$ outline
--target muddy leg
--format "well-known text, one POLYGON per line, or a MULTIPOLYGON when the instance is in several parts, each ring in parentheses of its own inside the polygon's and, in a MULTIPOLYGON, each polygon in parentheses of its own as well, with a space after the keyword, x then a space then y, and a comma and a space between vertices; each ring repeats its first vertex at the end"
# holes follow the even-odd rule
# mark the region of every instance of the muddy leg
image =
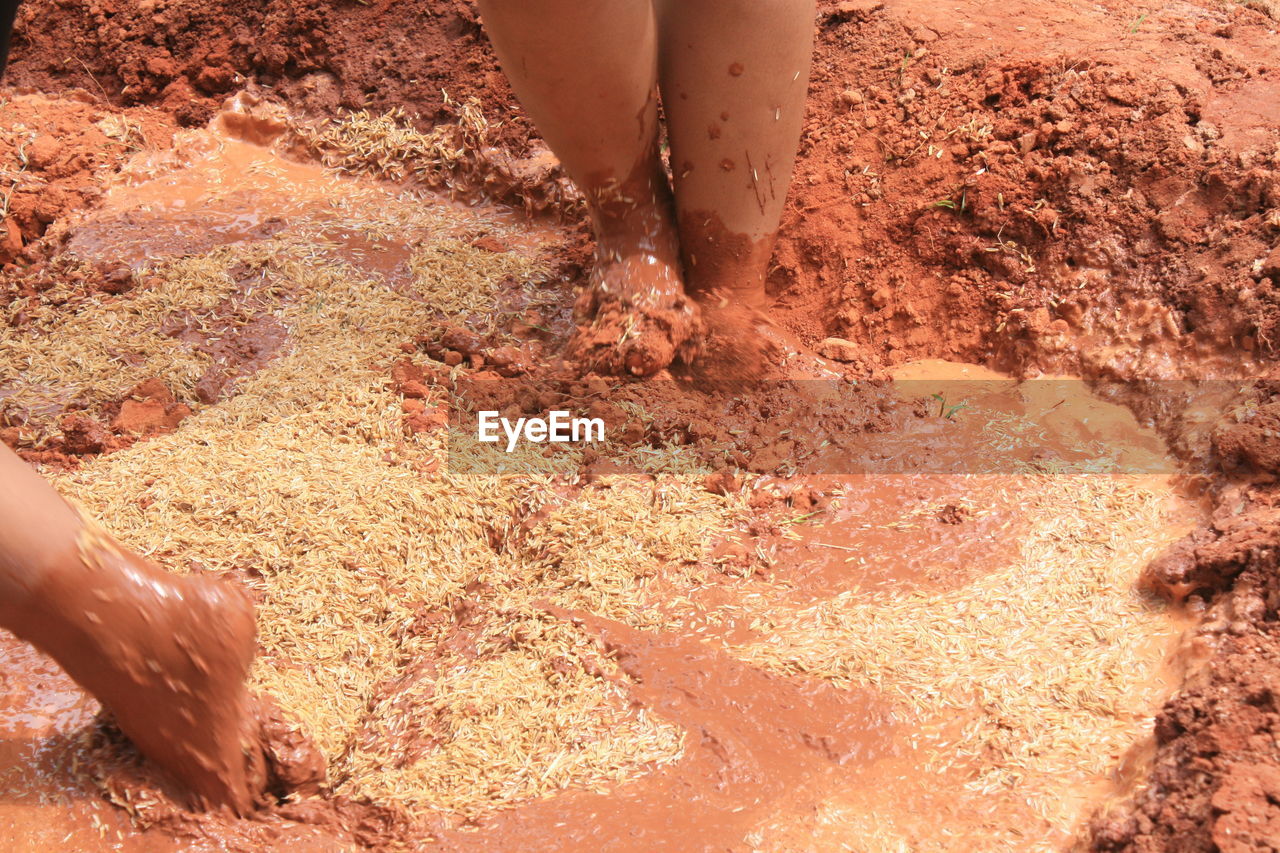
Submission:
POLYGON ((251 603, 233 587, 208 579, 170 575, 120 546, 108 534, 86 523, 51 487, 9 449, 0 444, 0 625, 53 657, 69 675, 113 712, 121 729, 146 756, 186 786, 200 806, 228 806, 241 815, 250 812, 265 781, 264 761, 249 713, 244 682, 254 651, 254 621, 251 603))
POLYGON ((718 290, 758 307, 765 305, 764 280, 793 168, 801 128, 813 43, 815 4, 812 0, 725 0, 718 2, 658 0, 660 78, 671 146, 677 213, 688 292, 700 298, 718 290))
POLYGON ((587 358, 645 376, 666 366, 694 330, 694 312, 683 292, 668 181, 658 155, 656 20, 649 0, 479 0, 485 28, 517 96, 547 142, 587 198, 597 242, 596 266, 592 282, 596 319, 574 345, 587 358))
POLYGON ((838 368, 810 353, 764 313, 766 274, 792 173, 802 122, 815 26, 814 0, 726 0, 712 3, 658 0, 660 85, 670 140, 679 236, 686 289, 701 305, 706 334, 695 372, 703 375, 827 380, 840 376, 838 368))

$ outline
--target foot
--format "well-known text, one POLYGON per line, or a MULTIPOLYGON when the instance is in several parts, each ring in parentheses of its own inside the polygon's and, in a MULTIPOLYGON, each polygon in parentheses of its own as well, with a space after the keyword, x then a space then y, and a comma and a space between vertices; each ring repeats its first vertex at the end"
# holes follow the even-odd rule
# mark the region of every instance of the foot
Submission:
POLYGON ((113 713, 120 728, 142 753, 191 793, 194 807, 227 807, 242 816, 260 804, 267 782, 261 730, 251 713, 245 682, 255 649, 255 626, 252 605, 243 593, 223 581, 169 574, 126 550, 100 530, 86 526, 74 552, 49 569, 32 596, 32 606, 16 632, 53 657, 80 684, 113 713))
POLYGON ((805 347, 800 340, 777 324, 765 311, 750 301, 714 294, 700 305, 707 329, 706 342, 691 371, 699 379, 715 381, 751 380, 792 381, 832 381, 841 379, 844 374, 842 366, 823 358, 805 347))
POLYGON ((596 244, 595 262, 588 289, 578 304, 578 316, 591 318, 579 327, 570 343, 569 355, 594 371, 648 377, 666 368, 677 358, 686 359, 696 351, 701 329, 697 305, 687 296, 681 271, 680 248, 676 232, 673 198, 667 176, 655 149, 640 161, 625 181, 618 183, 609 180, 589 181, 584 189, 591 212, 596 244))
POLYGON ((580 305, 580 314, 592 317, 589 322, 579 327, 570 344, 570 355, 594 370, 650 377, 679 358, 685 361, 693 356, 699 336, 700 322, 696 305, 685 295, 677 264, 653 252, 641 250, 627 253, 608 251, 598 253, 589 291, 580 305))

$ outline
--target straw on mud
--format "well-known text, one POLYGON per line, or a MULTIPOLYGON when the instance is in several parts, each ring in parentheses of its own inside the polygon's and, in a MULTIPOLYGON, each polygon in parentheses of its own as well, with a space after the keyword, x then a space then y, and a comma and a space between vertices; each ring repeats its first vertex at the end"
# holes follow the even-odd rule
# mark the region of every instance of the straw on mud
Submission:
MULTIPOLYGON (((142 286, 124 298, 84 290, 61 278, 36 298, 20 298, 0 307, 0 322, 8 327, 21 315, 23 333, 0 337, 0 404, 37 430, 48 427, 47 421, 73 401, 93 411, 117 399, 140 380, 159 375, 180 400, 196 407, 195 383, 211 365, 212 358, 172 333, 183 326, 206 331, 215 323, 241 325, 246 321, 244 297, 275 300, 278 280, 238 282, 228 273, 238 263, 251 272, 286 252, 298 264, 324 265, 342 248, 331 234, 357 233, 374 240, 396 234, 403 243, 418 246, 410 265, 417 284, 416 293, 438 313, 456 317, 479 308, 505 279, 529 289, 545 276, 545 260, 532 252, 491 252, 471 247, 462 237, 472 232, 505 233, 512 225, 482 212, 460 211, 429 203, 412 193, 391 194, 385 188, 328 180, 297 188, 296 197, 276 202, 283 210, 306 201, 305 211, 289 217, 290 228, 267 249, 253 243, 170 261, 164 275, 137 274, 142 286)), ((174 153, 127 167, 126 175, 132 182, 177 168, 208 143, 187 135, 174 153)), ((280 181, 258 181, 244 173, 235 188, 211 186, 208 203, 242 192, 267 205, 279 192, 280 181)), ((402 340, 429 325, 425 319, 416 326, 402 326, 402 340)), ((215 182, 222 174, 210 167, 207 177, 215 182)), ((87 264, 80 274, 92 277, 96 274, 87 264)))
MULTIPOLYGON (((584 542, 494 550, 493 536, 506 536, 518 511, 552 490, 547 476, 422 475, 443 451, 443 435, 403 436, 399 398, 388 386, 386 368, 406 336, 428 329, 452 298, 443 275, 423 295, 398 292, 336 259, 317 222, 257 244, 231 246, 154 267, 150 289, 62 321, 50 311, 47 338, 23 342, 22 359, 56 387, 81 387, 102 395, 136 378, 109 374, 109 359, 68 356, 68 326, 92 354, 107 352, 123 327, 133 336, 137 377, 156 374, 185 394, 205 364, 150 329, 177 314, 205 312, 237 288, 226 270, 247 265, 262 277, 257 310, 271 312, 289 332, 285 351, 217 405, 199 408, 176 432, 93 461, 56 479, 128 544, 172 567, 241 572, 258 595, 261 654, 254 671, 255 686, 275 694, 331 759, 335 792, 394 801, 414 813, 472 814, 571 785, 602 788, 681 755, 680 729, 629 707, 621 687, 584 668, 594 643, 563 626, 547 626, 532 602, 561 594, 569 574, 555 562, 576 553, 582 579, 563 600, 575 604, 593 588, 643 583, 636 568, 656 563, 642 545, 651 540, 696 557, 709 529, 728 526, 726 504, 692 484, 666 488, 656 504, 652 490, 619 488, 608 499, 625 516, 643 515, 618 498, 648 507, 652 523, 641 542, 585 560, 601 535, 584 542), (481 638, 481 658, 472 663, 444 647, 451 620, 422 621, 421 614, 446 614, 475 582, 493 587, 505 618, 491 622, 491 634, 506 636, 520 623, 544 628, 519 645, 481 638), (440 721, 441 730, 422 732, 426 750, 406 762, 402 727, 421 719, 440 721), (440 675, 420 684, 405 678, 421 660, 430 660, 440 675), (433 683, 430 700, 416 691, 433 683)), ((514 270, 533 270, 529 259, 475 251, 457 280, 458 288, 491 287, 514 270)), ((597 529, 595 501, 587 499, 560 508, 559 537, 597 529)))
POLYGON ((211 358, 163 331, 174 322, 200 323, 238 287, 226 271, 229 265, 225 253, 184 260, 174 274, 124 300, 77 292, 68 282, 60 280, 37 301, 20 299, 0 308, 0 323, 6 324, 21 311, 28 320, 23 333, 0 337, 0 376, 5 376, 6 406, 31 412, 38 421, 42 413, 58 412, 71 399, 96 406, 118 398, 126 389, 149 376, 163 376, 178 395, 193 399, 195 383, 211 363, 211 358))
POLYGON ((402 650, 408 655, 419 653, 435 664, 407 685, 399 684, 374 704, 361 737, 375 748, 358 750, 351 763, 353 773, 368 781, 362 788, 368 795, 412 809, 426 795, 435 806, 462 814, 481 813, 494 803, 543 796, 561 787, 567 775, 578 786, 603 791, 641 767, 668 763, 682 753, 681 732, 667 723, 628 709, 623 688, 610 681, 600 682, 594 672, 618 674, 611 661, 604 660, 589 637, 528 604, 518 610, 493 612, 475 631, 474 650, 452 651, 441 656, 434 643, 412 642, 402 650))
POLYGON ((460 163, 479 157, 487 147, 485 139, 489 126, 475 99, 468 99, 458 109, 458 120, 454 123, 441 123, 424 133, 412 127, 403 111, 397 108, 380 115, 360 111, 321 122, 295 122, 291 130, 328 165, 338 170, 399 181, 412 178, 431 186, 443 184, 447 175, 460 163))
POLYGON ((504 279, 527 280, 533 276, 528 263, 518 256, 504 252, 498 253, 475 247, 464 241, 455 239, 442 239, 427 243, 414 252, 409 262, 417 292, 440 311, 454 317, 466 316, 472 313, 491 312, 495 293, 504 279))
POLYGON ((1006 478, 1009 503, 1025 508, 1028 526, 1016 560, 958 589, 840 593, 816 605, 774 615, 772 636, 737 650, 749 661, 779 671, 821 677, 843 685, 871 685, 890 693, 927 720, 974 714, 954 748, 954 755, 976 764, 977 774, 970 784, 976 792, 1014 791, 1037 802, 1047 821, 1060 827, 1075 815, 1056 812, 1052 791, 1069 779, 1081 781, 1105 773, 1148 726, 1161 693, 1151 642, 1169 631, 1163 615, 1131 589, 1137 571, 1169 541, 1164 489, 1154 478, 1060 474, 1006 478))
MULTIPOLYGON (((0 349, 0 375, 21 377, 18 392, 27 406, 76 394, 94 402, 115 399, 137 380, 157 375, 186 399, 209 359, 158 331, 167 321, 206 317, 240 288, 228 271, 240 265, 256 271, 257 311, 271 313, 289 333, 284 351, 217 405, 201 407, 173 433, 90 462, 55 479, 126 543, 172 567, 241 572, 258 596, 261 653, 253 675, 315 737, 329 758, 335 793, 397 802, 412 814, 476 815, 572 785, 607 788, 680 757, 680 729, 629 706, 616 672, 579 631, 545 616, 541 601, 579 608, 648 628, 740 618, 768 634, 735 652, 759 666, 851 684, 874 684, 925 718, 975 714, 938 761, 973 760, 975 790, 1019 790, 1059 824, 1058 795, 1082 775, 1101 769, 1148 724, 1154 661, 1142 644, 1162 631, 1160 618, 1129 590, 1143 560, 1173 535, 1160 527, 1161 490, 1148 481, 1087 475, 1028 477, 1009 483, 1004 500, 1025 510, 1029 527, 1017 560, 957 590, 847 593, 797 609, 785 586, 751 584, 737 602, 708 613, 693 601, 708 543, 747 515, 741 499, 707 494, 688 459, 675 452, 656 481, 610 477, 565 499, 547 469, 532 465, 502 477, 433 467, 444 451, 442 434, 403 435, 399 397, 388 387, 386 368, 401 342, 467 302, 434 267, 446 260, 439 243, 495 222, 382 192, 377 199, 354 187, 268 241, 227 247, 156 265, 147 286, 123 298, 85 297, 69 311, 45 300, 31 306, 35 333, 8 337, 0 349), (421 293, 399 292, 340 258, 337 236, 350 231, 418 247, 419 270, 434 276, 421 293), (527 531, 520 522, 540 508, 546 517, 527 531)), ((537 259, 461 252, 460 287, 495 288, 514 262, 536 271, 537 259)), ((376 157, 361 140, 385 125, 329 140, 347 158, 376 157)), ((990 439, 997 444, 1032 426, 1004 423, 990 439)), ((385 162, 400 162, 393 137, 385 162)))
POLYGON ((428 131, 418 131, 403 110, 396 109, 377 115, 364 110, 327 119, 292 122, 290 129, 295 140, 326 164, 339 171, 446 190, 474 198, 478 195, 524 206, 528 212, 554 211, 576 220, 587 214, 581 194, 547 160, 535 157, 528 161, 519 161, 488 141, 491 125, 475 97, 457 103, 445 95, 445 106, 453 112, 453 121, 434 123, 428 131))

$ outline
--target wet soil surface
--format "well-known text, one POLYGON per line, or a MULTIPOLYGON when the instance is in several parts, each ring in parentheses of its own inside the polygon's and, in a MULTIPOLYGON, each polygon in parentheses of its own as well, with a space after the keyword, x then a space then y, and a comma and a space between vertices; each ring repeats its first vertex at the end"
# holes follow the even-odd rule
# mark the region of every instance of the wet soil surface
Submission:
MULTIPOLYGON (((0 639, 4 654, 4 712, 2 717, 4 776, 0 815, 11 849, 48 850, 73 847, 88 850, 108 850, 121 835, 131 833, 126 815, 96 797, 82 793, 57 755, 92 721, 98 707, 50 660, 6 633, 0 639)), ((172 841, 155 847, 138 846, 139 850, 172 850, 177 846, 172 841)))
MULTIPOLYGON (((87 719, 45 716, 38 724, 88 741, 78 759, 93 768, 86 779, 58 767, 46 777, 37 772, 22 783, 58 803, 66 796, 88 800, 95 784, 156 830, 123 832, 120 849, 145 849, 181 838, 183 844, 320 849, 350 843, 375 847, 431 837, 442 849, 575 849, 597 845, 622 850, 703 849, 761 834, 784 840, 809 830, 806 815, 818 806, 866 815, 898 814, 897 800, 909 795, 953 833, 968 825, 971 833, 1036 819, 1010 799, 985 796, 984 818, 972 822, 946 798, 928 796, 922 779, 962 792, 972 767, 952 756, 937 732, 875 690, 835 688, 823 680, 773 672, 741 661, 731 647, 768 637, 748 620, 725 619, 715 611, 742 598, 740 587, 714 583, 686 615, 689 634, 641 631, 590 614, 551 609, 552 615, 589 633, 625 675, 631 704, 680 725, 690 742, 679 761, 606 793, 569 791, 453 828, 412 823, 377 804, 311 799, 282 803, 254 822, 195 817, 175 806, 113 736, 84 728, 87 719), (849 792, 865 788, 879 792, 848 800, 849 792)), ((881 467, 862 475, 772 476, 753 485, 757 519, 720 553, 730 571, 748 575, 765 570, 788 601, 777 614, 858 589, 895 593, 961 588, 1014 558, 1024 520, 1012 495, 1023 476, 1010 472, 1048 453, 1065 465, 1102 455, 1164 457, 1161 442, 1125 409, 1092 399, 1078 382, 1047 391, 981 368, 936 362, 910 364, 892 373, 899 388, 875 382, 847 397, 866 418, 845 429, 853 443, 825 451, 825 464, 841 472, 874 449, 881 467), (1042 427, 1031 441, 1011 440, 995 474, 971 475, 965 469, 987 437, 984 426, 1004 418, 1042 427), (967 413, 962 417, 932 396, 946 394, 967 413), (788 536, 788 527, 817 515, 821 519, 788 536), (938 462, 940 474, 907 473, 938 462)), ((70 231, 68 250, 88 259, 121 258, 132 264, 272 237, 309 220, 323 235, 324 199, 338 187, 322 169, 283 162, 267 152, 212 132, 153 175, 146 158, 108 193, 102 208, 70 231)), ((568 380, 551 370, 521 369, 518 384, 496 372, 473 388, 445 378, 449 352, 469 360, 454 366, 464 375, 531 362, 525 349, 507 364, 477 334, 456 327, 402 348, 401 356, 425 350, 447 360, 401 360, 389 373, 407 403, 421 399, 428 384, 474 394, 525 392, 534 381, 572 396, 576 383, 610 401, 606 414, 620 411, 625 394, 666 414, 631 438, 639 443, 676 434, 707 459, 753 447, 733 441, 723 427, 746 426, 775 466, 819 449, 813 436, 788 438, 760 422, 770 406, 795 405, 795 389, 767 387, 718 426, 706 426, 714 401, 742 394, 670 381, 621 389, 604 377, 568 380)), ((407 286, 410 246, 343 233, 336 250, 395 289, 407 286)), ((226 299, 199 323, 174 323, 172 337, 201 347, 211 340, 239 339, 260 324, 250 287, 230 299, 246 315, 227 325, 226 299)), ((129 393, 120 416, 149 405, 157 416, 180 404, 164 388, 142 385, 129 393)), ((623 468, 596 454, 573 489, 602 488, 623 468)), ((49 687, 30 686, 20 657, 8 682, 16 695, 55 706, 49 687)), ((736 492, 746 481, 724 466, 705 484, 710 491, 736 492)), ((441 427, 412 406, 405 406, 407 431, 441 427)), ((850 409, 819 398, 809 402, 817 416, 850 416, 850 409)), ((453 613, 463 649, 475 603, 453 613)), ((240 358, 236 367, 248 376, 270 361, 269 350, 263 359, 240 358)), ((191 406, 217 405, 201 376, 191 406)), ((1085 792, 1074 806, 1073 823, 1097 797, 1085 792)), ((11 819, 25 833, 40 829, 20 812, 11 819)), ((1159 642, 1145 652, 1149 664, 1167 653, 1159 642)), ((923 826, 910 830, 916 838, 932 838, 923 826)), ((1106 790, 1105 777, 1087 782, 1106 790)))
POLYGON ((3 164, 5 187, 0 243, 0 264, 17 261, 26 245, 46 235, 49 228, 72 212, 93 205, 100 197, 103 181, 143 146, 168 146, 176 126, 171 115, 151 108, 109 109, 89 98, 52 100, 38 95, 19 95, 6 98, 0 108, 0 123, 5 128, 0 138, 0 160, 3 164))
POLYGON ((652 636, 589 616, 559 612, 560 617, 581 622, 639 685, 632 690, 633 701, 676 721, 699 739, 678 763, 606 795, 570 793, 500 815, 478 831, 442 837, 444 849, 481 850, 503 849, 560 850, 598 847, 615 850, 715 849, 729 839, 743 836, 794 794, 796 787, 811 785, 826 775, 839 774, 841 784, 858 784, 859 769, 894 750, 892 709, 871 691, 838 691, 820 682, 806 683, 764 674, 697 640, 667 635, 652 636))
MULTIPOLYGON (((1023 375, 1046 371, 1129 381, 1272 375, 1280 304, 1277 25, 1275 4, 1106 2, 1089 7, 1045 2, 930 4, 911 0, 820 2, 818 46, 803 147, 770 282, 777 317, 810 344, 838 354, 854 376, 884 378, 888 367, 925 356, 983 362, 1023 375)), ((71 10, 49 0, 27 0, 20 17, 10 84, 70 97, 19 96, 8 101, 0 156, 11 191, 0 239, 9 299, 59 281, 84 294, 126 292, 135 286, 126 265, 70 265, 58 257, 71 211, 94 204, 103 180, 137 147, 167 145, 174 124, 201 125, 246 80, 269 86, 300 108, 322 116, 340 109, 405 106, 421 126, 458 118, 443 96, 477 96, 486 112, 507 118, 490 137, 512 159, 538 152, 539 144, 496 69, 471 3, 345 5, 278 0, 249 11, 220 4, 95 3, 71 10)), ((1278 598, 1276 472, 1280 470, 1280 389, 1265 384, 1202 408, 1146 404, 1141 386, 1120 397, 1156 424, 1214 504, 1213 520, 1151 567, 1148 585, 1208 612, 1197 642, 1206 664, 1158 717, 1150 785, 1096 822, 1093 844, 1107 850, 1268 850, 1277 816, 1275 739, 1280 733, 1274 690, 1278 598)), ((1016 538, 1017 513, 999 508, 973 519, 963 498, 943 499, 938 479, 912 485, 935 516, 922 541, 905 531, 819 531, 806 541, 778 543, 801 595, 826 596, 847 580, 843 547, 912 548, 912 559, 859 566, 862 584, 963 583, 974 562, 1000 562, 1001 544, 965 534, 949 549, 946 527, 1016 538)), ((34 460, 59 465, 128 445, 141 430, 110 427, 127 398, 145 406, 155 433, 182 420, 171 392, 151 387, 120 395, 114 409, 76 406, 43 438, 25 419, 0 423, 4 439, 34 460)), ((276 333, 267 323, 216 360, 234 365, 271 357, 276 333)), ((13 730, 18 742, 83 725, 79 712, 57 710, 13 730)), ((436 335, 409 348, 445 358, 493 351, 436 335)), ((785 489, 771 505, 809 513, 825 489, 785 489)), ((879 505, 852 488, 840 523, 874 518, 879 505)), ((214 240, 251 237, 272 223, 252 221, 208 228, 214 240)), ((54 680, 36 694, 42 706, 61 708, 67 685, 54 680)), ((871 399, 861 421, 882 434, 892 425, 871 399)), ((564 256, 565 278, 582 276, 583 241, 564 256)), ((699 442, 700 420, 677 410, 671 422, 699 442)), ((508 181, 491 194, 519 203, 531 190, 508 181)), ((796 448, 777 436, 763 443, 781 460, 796 448)), ((231 388, 242 368, 231 367, 209 384, 231 388)), ((43 671, 15 651, 16 671, 43 671)), ((243 305, 228 305, 224 316, 244 317, 243 305)), ((993 506, 978 487, 973 504, 993 506)))
MULTIPOLYGON (((450 326, 403 346, 388 374, 404 401, 407 434, 444 426, 411 404, 442 389, 498 407, 534 388, 566 399, 597 398, 589 407, 622 426, 622 445, 676 441, 692 456, 720 466, 704 483, 708 491, 739 492, 752 470, 767 476, 751 485, 755 519, 715 553, 720 578, 671 614, 689 633, 640 631, 600 617, 551 608, 554 616, 585 631, 621 669, 632 705, 680 725, 690 741, 680 760, 606 793, 566 792, 454 827, 411 822, 376 804, 312 798, 279 804, 257 821, 199 820, 175 804, 115 735, 76 719, 43 722, 82 739, 73 764, 89 768, 87 775, 35 777, 35 789, 56 800, 57 783, 85 800, 98 787, 153 829, 121 843, 162 844, 175 837, 240 848, 265 844, 372 845, 428 836, 446 849, 541 848, 688 849, 764 834, 783 839, 805 831, 805 814, 822 804, 829 827, 849 826, 830 814, 889 815, 901 796, 929 800, 922 808, 954 832, 994 832, 1035 818, 1009 797, 982 796, 988 808, 981 821, 966 820, 948 799, 924 797, 922 778, 961 793, 976 769, 952 754, 936 728, 873 689, 836 689, 824 680, 771 671, 741 661, 732 649, 769 639, 743 601, 742 577, 756 596, 779 596, 770 619, 858 590, 894 595, 961 589, 1016 560, 1027 522, 1017 500, 1028 476, 1017 466, 1093 462, 1164 475, 1170 470, 1160 441, 1124 408, 1092 398, 1078 381, 1022 383, 982 368, 938 362, 912 362, 863 387, 798 389, 769 383, 754 392, 674 380, 622 385, 605 377, 576 378, 564 366, 535 367, 536 335, 513 346, 510 360, 478 333, 450 326), (1004 454, 983 474, 972 465, 994 438, 1004 454), (840 443, 822 442, 811 426, 841 419, 840 443), (663 414, 645 423, 623 420, 628 402, 663 414), (767 414, 786 408, 814 419, 783 427, 767 414), (1034 434, 991 434, 991 424, 1036 425, 1034 434), (799 458, 834 473, 788 476, 799 458), (848 792, 865 787, 880 792, 850 801, 848 792), (728 418, 713 414, 722 402, 733 406, 728 418), (741 458, 745 473, 723 462, 741 458)), ((213 131, 187 136, 166 158, 139 157, 105 195, 102 207, 69 229, 66 252, 91 263, 118 258, 145 278, 145 263, 278 238, 299 229, 394 290, 412 289, 412 245, 329 227, 342 180, 213 131)), ((214 359, 211 369, 251 377, 289 340, 249 271, 232 271, 239 285, 197 317, 179 313, 163 325, 164 335, 214 359)), ((158 378, 135 386, 120 405, 112 429, 157 418, 164 428, 140 433, 139 441, 176 429, 192 411, 219 404, 204 372, 180 403, 158 378)), ((608 478, 629 470, 615 446, 578 468, 569 492, 608 488, 608 478)), ((1077 824, 1107 780, 1088 775, 1067 785, 1074 798, 1066 823, 1077 824)), ((479 600, 455 610, 457 648, 467 650, 471 623, 499 617, 479 600)), ((1176 629, 1141 653, 1146 666, 1163 657, 1176 629)), ((537 237, 475 238, 505 252, 537 237)), ((902 816, 896 822, 920 840, 933 834, 902 816)), ((410 681, 387 685, 389 702, 410 681)), ((19 668, 10 681, 20 693, 25 673, 19 668)))

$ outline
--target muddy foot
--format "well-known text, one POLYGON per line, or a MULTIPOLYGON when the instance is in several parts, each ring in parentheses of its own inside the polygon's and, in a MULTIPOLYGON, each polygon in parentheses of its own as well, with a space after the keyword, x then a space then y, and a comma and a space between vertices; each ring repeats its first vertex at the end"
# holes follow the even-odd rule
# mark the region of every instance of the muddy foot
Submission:
POLYGON ((183 786, 196 807, 228 807, 239 815, 249 814, 263 800, 268 780, 264 730, 251 709, 245 682, 255 649, 255 625, 252 605, 241 591, 226 583, 208 578, 172 575, 127 551, 101 530, 87 526, 82 532, 75 552, 47 572, 32 597, 32 609, 17 633, 50 655, 80 684, 112 712, 119 727, 143 755, 183 786))
POLYGON ((689 371, 697 380, 709 382, 757 381, 830 382, 841 379, 844 374, 843 367, 812 352, 796 337, 782 328, 762 310, 730 298, 712 297, 700 305, 707 332, 703 346, 689 371))
POLYGON ((769 362, 769 377, 777 380, 830 382, 844 378, 844 366, 819 355, 807 347, 795 336, 771 320, 754 325, 755 333, 768 349, 771 356, 769 362))
POLYGON ((649 377, 679 359, 686 360, 692 357, 700 337, 701 323, 696 305, 686 296, 675 266, 650 254, 641 253, 626 257, 598 260, 590 289, 578 306, 580 315, 590 316, 592 320, 578 328, 569 345, 569 356, 592 370, 649 377))

